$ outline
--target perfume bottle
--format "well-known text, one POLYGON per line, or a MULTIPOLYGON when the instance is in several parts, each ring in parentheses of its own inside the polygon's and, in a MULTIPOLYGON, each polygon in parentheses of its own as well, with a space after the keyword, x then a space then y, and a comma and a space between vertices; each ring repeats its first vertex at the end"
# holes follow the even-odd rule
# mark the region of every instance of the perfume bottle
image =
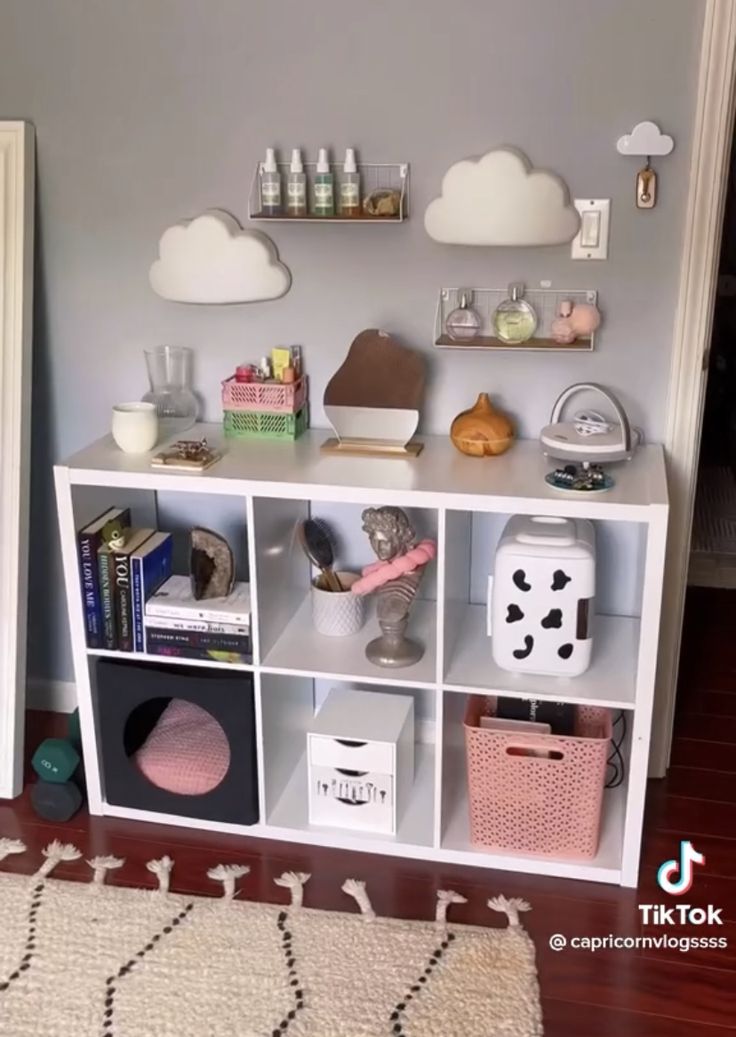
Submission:
POLYGON ((314 180, 314 198, 313 215, 320 217, 330 217, 335 215, 334 196, 334 176, 330 169, 327 153, 327 149, 320 147, 314 180))
POLYGON ((492 324, 494 332, 498 339, 505 343, 512 344, 518 344, 528 341, 535 333, 538 322, 537 316, 531 305, 523 299, 524 285, 519 283, 510 285, 510 297, 499 304, 492 316, 492 324))
POLYGON ((260 180, 262 214, 271 216, 278 215, 281 211, 282 206, 281 189, 281 176, 278 169, 273 148, 267 148, 266 159, 261 165, 260 180))
POLYGON ((459 304, 446 318, 445 327, 446 334, 454 341, 469 341, 475 338, 479 333, 482 321, 480 315, 470 305, 472 298, 470 291, 466 290, 460 293, 459 304))
POLYGON ((290 168, 287 178, 286 192, 287 196, 287 215, 294 217, 307 216, 307 200, 306 177, 304 172, 300 149, 293 148, 291 158, 290 168))

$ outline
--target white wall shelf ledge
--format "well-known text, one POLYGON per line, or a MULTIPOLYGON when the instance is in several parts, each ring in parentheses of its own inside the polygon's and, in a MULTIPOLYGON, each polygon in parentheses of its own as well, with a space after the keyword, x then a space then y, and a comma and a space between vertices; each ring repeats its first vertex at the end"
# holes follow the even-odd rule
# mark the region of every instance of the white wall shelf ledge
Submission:
POLYGON ((632 460, 615 467, 616 487, 592 499, 577 500, 544 484, 544 475, 555 465, 543 456, 536 440, 518 440, 508 452, 486 463, 460 454, 447 437, 420 436, 426 447, 417 459, 360 459, 322 455, 319 449, 330 433, 312 428, 296 442, 259 441, 257 451, 252 442, 225 439, 220 424, 199 423, 187 434, 190 439, 206 437, 211 445, 224 447, 225 457, 204 473, 191 474, 150 469, 149 455, 127 455, 119 450, 109 434, 69 458, 63 466, 71 484, 259 496, 322 501, 373 503, 378 496, 384 504, 494 512, 524 511, 531 513, 647 522, 650 506, 668 504, 663 452, 659 444, 649 444, 639 448, 632 460))
POLYGON ((535 441, 520 441, 505 455, 484 461, 460 455, 446 437, 424 437, 425 449, 417 459, 356 459, 322 455, 319 448, 329 433, 313 429, 295 443, 224 441, 220 425, 198 424, 190 433, 224 449, 223 459, 203 474, 151 470, 148 457, 122 454, 107 435, 55 467, 57 503, 90 809, 92 813, 322 846, 634 886, 637 882, 652 718, 668 508, 663 450, 658 444, 641 447, 630 462, 615 466, 616 485, 609 493, 576 499, 547 487, 543 477, 551 466, 535 441), (236 670, 253 681, 260 821, 250 825, 153 812, 107 802, 95 713, 95 666, 99 657, 236 670), (183 529, 219 508, 236 527, 251 585, 253 662, 237 666, 87 649, 78 570, 76 529, 111 504, 131 506, 135 523, 183 529), (592 860, 564 860, 495 851, 470 844, 463 726, 465 693, 530 697, 623 710, 627 715, 626 780, 620 788, 605 792, 600 850, 592 860), (526 513, 592 519, 599 544, 592 665, 580 678, 556 678, 508 673, 494 664, 486 631, 485 587, 498 538, 509 515, 526 513), (413 791, 394 838, 312 826, 307 821, 306 732, 325 694, 334 685, 413 696, 419 737, 413 791), (359 519, 364 506, 394 505, 406 509, 420 534, 437 540, 437 558, 427 567, 407 632, 425 645, 424 657, 413 667, 393 671, 373 666, 365 657, 365 646, 379 631, 373 611, 358 636, 327 638, 313 630, 309 590, 312 572, 294 538, 296 523, 312 514, 328 519, 337 532, 345 560, 357 568, 373 559, 359 519))
POLYGON ((261 668, 265 672, 339 679, 395 686, 410 686, 434 688, 436 683, 436 602, 418 600, 412 609, 410 636, 426 646, 424 657, 413 666, 397 670, 382 669, 370 664, 365 655, 365 645, 380 634, 377 620, 371 615, 365 627, 357 634, 344 637, 329 637, 315 632, 311 615, 311 601, 307 596, 274 646, 263 658, 261 668))
POLYGON ((634 707, 636 695, 636 666, 639 636, 639 619, 632 617, 598 615, 595 619, 594 636, 597 647, 592 664, 585 674, 574 678, 540 676, 506 671, 496 665, 490 655, 490 640, 486 635, 486 609, 483 605, 447 603, 445 614, 446 635, 450 646, 446 656, 445 689, 463 692, 470 690, 485 694, 567 701, 578 704, 627 709, 634 707))

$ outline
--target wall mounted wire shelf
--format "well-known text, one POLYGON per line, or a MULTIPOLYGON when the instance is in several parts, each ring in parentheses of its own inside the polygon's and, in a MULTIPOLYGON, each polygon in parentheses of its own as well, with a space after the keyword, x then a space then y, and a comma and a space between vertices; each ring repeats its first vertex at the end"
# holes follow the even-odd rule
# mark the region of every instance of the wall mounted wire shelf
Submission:
MULTIPOLYGON (((291 216, 284 210, 275 215, 263 213, 260 176, 262 163, 258 162, 255 168, 249 196, 249 219, 267 222, 312 223, 357 223, 394 224, 403 222, 408 217, 408 193, 409 165, 405 163, 359 163, 360 179, 361 214, 356 215, 343 215, 340 208, 340 186, 342 175, 342 163, 330 163, 330 169, 334 176, 335 216, 312 215, 314 204, 314 179, 317 164, 309 161, 302 164, 307 177, 307 201, 308 211, 307 215, 291 216), (397 215, 383 216, 371 215, 363 211, 363 201, 376 190, 391 190, 399 192, 399 209, 397 215)), ((290 167, 289 162, 278 162, 277 166, 282 179, 284 197, 287 177, 290 167)))
POLYGON ((477 288, 441 288, 436 309, 434 341, 437 348, 474 351, 483 350, 536 351, 542 352, 559 351, 588 352, 594 350, 596 334, 579 338, 568 344, 557 342, 551 336, 551 324, 558 314, 560 304, 567 299, 574 304, 583 302, 597 304, 597 290, 524 289, 523 299, 533 307, 538 319, 538 325, 534 336, 523 343, 510 344, 494 336, 492 317, 498 305, 511 296, 509 286, 499 289, 477 288), (481 328, 473 339, 456 340, 448 335, 446 329, 447 318, 461 303, 462 294, 481 319, 481 328))

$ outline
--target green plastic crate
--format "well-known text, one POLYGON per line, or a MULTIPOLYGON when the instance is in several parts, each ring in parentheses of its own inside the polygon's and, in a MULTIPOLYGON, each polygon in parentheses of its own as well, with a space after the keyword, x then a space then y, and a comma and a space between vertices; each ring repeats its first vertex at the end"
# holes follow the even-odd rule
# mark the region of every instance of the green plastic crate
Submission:
POLYGON ((308 405, 305 404, 297 414, 254 411, 224 411, 224 430, 226 436, 240 438, 262 438, 292 440, 297 439, 308 427, 308 405))

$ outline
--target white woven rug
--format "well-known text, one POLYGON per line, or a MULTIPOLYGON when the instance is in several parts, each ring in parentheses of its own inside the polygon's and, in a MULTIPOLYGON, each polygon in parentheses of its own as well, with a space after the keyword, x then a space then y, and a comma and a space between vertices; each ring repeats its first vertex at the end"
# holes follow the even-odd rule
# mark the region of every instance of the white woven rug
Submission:
MULTIPOLYGON (((103 884, 106 872, 123 864, 111 857, 91 860, 90 882, 61 882, 47 878, 57 861, 81 857, 75 848, 54 843, 44 851, 45 860, 33 877, 0 874, 0 1033, 5 1037, 502 1037, 540 1037, 542 1028, 533 944, 519 921, 519 912, 529 908, 523 901, 494 898, 488 906, 507 915, 507 928, 453 926, 450 905, 463 899, 453 892, 439 893, 436 922, 412 922, 374 917, 364 883, 348 879, 343 887, 353 913, 325 912, 301 906, 307 875, 287 873, 274 881, 285 887, 283 907, 235 899, 239 881, 247 893, 246 869, 233 865, 215 867, 207 874, 222 885, 223 896, 214 899, 169 894, 169 858, 148 864, 159 880, 158 891, 139 891, 103 884)), ((21 843, 0 839, 0 859, 24 849, 21 843)))

